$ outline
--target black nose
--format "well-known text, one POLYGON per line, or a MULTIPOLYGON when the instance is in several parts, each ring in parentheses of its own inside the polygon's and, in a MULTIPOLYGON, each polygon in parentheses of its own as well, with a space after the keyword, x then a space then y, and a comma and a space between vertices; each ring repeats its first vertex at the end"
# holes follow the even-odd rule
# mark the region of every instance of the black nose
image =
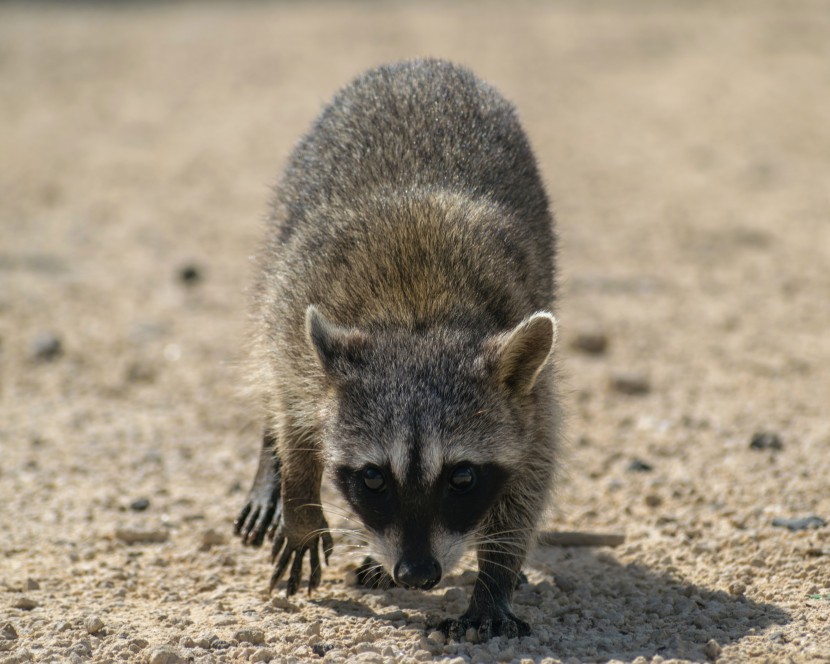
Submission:
POLYGON ((437 560, 431 557, 427 557, 416 561, 402 560, 393 569, 395 582, 407 588, 413 588, 427 590, 433 587, 440 581, 442 572, 441 567, 437 560))

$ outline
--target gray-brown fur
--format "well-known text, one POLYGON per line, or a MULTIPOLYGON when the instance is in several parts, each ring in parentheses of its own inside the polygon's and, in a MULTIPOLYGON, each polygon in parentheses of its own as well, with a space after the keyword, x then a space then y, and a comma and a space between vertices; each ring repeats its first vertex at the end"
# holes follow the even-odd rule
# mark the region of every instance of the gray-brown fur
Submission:
POLYGON ((298 590, 305 550, 310 551, 310 589, 320 581, 319 546, 328 557, 331 541, 319 503, 320 477, 345 459, 359 458, 368 446, 380 455, 392 439, 404 440, 412 469, 420 454, 435 454, 434 444, 470 450, 503 466, 509 478, 476 527, 481 544, 479 563, 482 570, 466 615, 443 625, 446 632, 457 635, 472 625, 486 635, 523 633, 529 629, 510 609, 511 592, 547 497, 554 468, 558 421, 553 372, 547 359, 555 338, 554 303, 554 242, 551 216, 532 152, 511 105, 467 70, 440 60, 420 60, 371 69, 337 94, 293 152, 273 202, 256 291, 256 355, 267 413, 262 461, 248 504, 237 522, 237 530, 248 543, 259 544, 267 533, 275 538, 273 586, 290 564, 288 593, 298 590))

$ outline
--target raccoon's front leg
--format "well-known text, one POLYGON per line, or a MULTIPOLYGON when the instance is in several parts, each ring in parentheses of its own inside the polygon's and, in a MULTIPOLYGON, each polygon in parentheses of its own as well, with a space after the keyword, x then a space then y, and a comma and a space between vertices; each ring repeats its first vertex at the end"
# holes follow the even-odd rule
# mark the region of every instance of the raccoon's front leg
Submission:
POLYGON ((323 467, 316 454, 309 450, 307 444, 297 443, 287 448, 283 456, 281 497, 282 507, 272 549, 271 562, 276 564, 268 587, 272 591, 290 565, 286 591, 289 596, 297 592, 301 583, 303 561, 307 551, 309 554, 310 570, 308 588, 310 592, 320 585, 322 573, 319 551, 321 547, 327 564, 333 547, 333 542, 320 504, 320 485, 323 467))
POLYGON ((266 535, 272 539, 279 521, 280 501, 280 463, 276 448, 276 438, 266 426, 263 436, 263 440, 258 467, 253 484, 247 496, 245 504, 234 523, 234 531, 241 539, 244 544, 257 547, 261 545, 266 535))
POLYGON ((462 640, 470 627, 477 630, 479 640, 484 641, 496 636, 516 637, 529 635, 531 631, 530 625, 516 616, 512 610, 512 595, 523 576, 521 568, 531 541, 534 520, 530 517, 524 520, 518 519, 515 504, 511 510, 504 501, 483 532, 477 551, 479 571, 467 611, 457 619, 449 619, 442 622, 440 628, 447 636, 456 640, 462 640), (504 518, 507 513, 512 518, 504 518))

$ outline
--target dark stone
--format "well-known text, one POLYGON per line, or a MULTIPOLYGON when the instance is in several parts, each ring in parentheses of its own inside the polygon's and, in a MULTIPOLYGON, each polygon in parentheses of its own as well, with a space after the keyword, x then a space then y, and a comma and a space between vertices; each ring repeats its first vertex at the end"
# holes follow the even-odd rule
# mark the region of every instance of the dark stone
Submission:
POLYGON ((762 431, 753 434, 750 444, 750 448, 756 450, 779 450, 783 449, 783 443, 779 435, 774 432, 762 431))
POLYGON ((828 524, 823 518, 813 515, 805 517, 797 518, 785 518, 777 517, 772 520, 772 525, 776 527, 783 527, 793 531, 822 528, 828 524))
POLYGON ((328 651, 332 650, 334 646, 330 644, 317 643, 317 644, 312 645, 311 649, 314 654, 321 658, 325 656, 328 651))
POLYGON ((616 392, 628 395, 641 395, 649 393, 651 388, 648 378, 643 373, 637 372, 622 371, 614 373, 610 378, 610 387, 616 392))
POLYGON ((586 328, 578 331, 576 336, 573 340, 572 345, 575 349, 591 355, 599 355, 606 352, 608 344, 608 339, 606 334, 600 330, 595 328, 586 328))
POLYGON ((650 472, 654 469, 652 465, 640 459, 635 458, 631 461, 627 467, 627 472, 650 472))
POLYGON ((149 499, 143 497, 133 501, 130 505, 131 510, 139 512, 144 511, 149 508, 150 504, 149 499))
POLYGON ((203 278, 202 268, 195 264, 187 264, 180 268, 178 275, 181 282, 189 286, 199 283, 203 278))

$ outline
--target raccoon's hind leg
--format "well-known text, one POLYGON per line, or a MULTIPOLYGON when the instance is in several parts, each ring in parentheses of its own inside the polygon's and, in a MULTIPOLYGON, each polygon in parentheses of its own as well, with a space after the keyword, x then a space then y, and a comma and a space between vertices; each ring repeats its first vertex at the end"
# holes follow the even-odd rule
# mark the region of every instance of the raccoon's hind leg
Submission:
POLYGON ((234 523, 234 531, 241 539, 244 544, 259 547, 266 536, 273 539, 280 517, 281 508, 280 499, 280 461, 277 453, 275 437, 266 426, 263 436, 263 441, 258 466, 253 484, 247 496, 245 504, 234 523))
POLYGON ((308 551, 310 567, 308 586, 309 593, 320 585, 322 573, 320 558, 321 548, 327 564, 333 547, 333 542, 320 500, 320 486, 324 467, 316 449, 316 442, 309 433, 301 434, 289 421, 281 433, 285 437, 280 446, 282 467, 281 502, 271 555, 271 560, 275 565, 269 588, 271 592, 290 566, 286 591, 289 596, 297 592, 301 584, 303 561, 308 551))

